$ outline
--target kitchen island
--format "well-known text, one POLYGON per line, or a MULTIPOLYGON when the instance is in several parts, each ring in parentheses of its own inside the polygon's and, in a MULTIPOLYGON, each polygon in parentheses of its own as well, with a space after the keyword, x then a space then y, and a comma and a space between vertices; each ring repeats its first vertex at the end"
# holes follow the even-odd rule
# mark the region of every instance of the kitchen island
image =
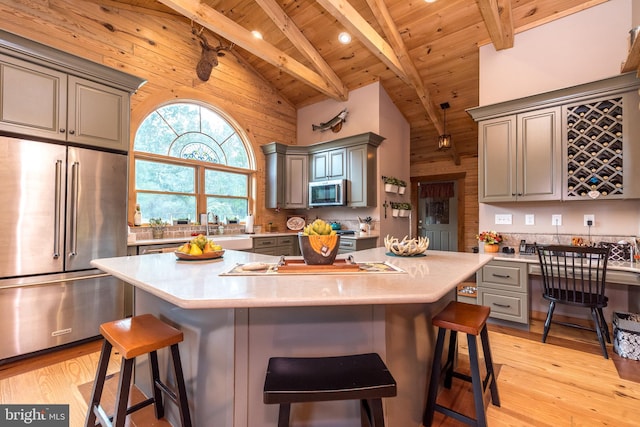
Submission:
MULTIPOLYGON (((426 256, 406 258, 387 255, 384 247, 351 253, 357 262, 384 262, 401 271, 314 274, 252 273, 245 275, 227 275, 237 265, 257 262, 277 263, 278 257, 235 251, 226 251, 223 258, 209 261, 178 261, 172 253, 93 260, 94 266, 135 286, 135 314, 152 313, 181 329, 186 336, 181 348, 193 419, 197 426, 210 425, 232 427, 276 426, 278 406, 262 404, 262 389, 268 358, 274 356, 323 356, 376 351, 384 358, 398 383, 398 396, 384 401, 389 426, 420 426, 425 392, 431 360, 434 332, 429 319, 454 297, 456 285, 466 279, 492 259, 492 255, 433 251, 427 251, 426 256)), ((305 419, 304 426, 358 426, 359 410, 353 402, 325 402, 321 403, 293 405, 292 420, 305 419)), ((148 370, 137 369, 137 383, 148 393, 141 380, 148 370)))

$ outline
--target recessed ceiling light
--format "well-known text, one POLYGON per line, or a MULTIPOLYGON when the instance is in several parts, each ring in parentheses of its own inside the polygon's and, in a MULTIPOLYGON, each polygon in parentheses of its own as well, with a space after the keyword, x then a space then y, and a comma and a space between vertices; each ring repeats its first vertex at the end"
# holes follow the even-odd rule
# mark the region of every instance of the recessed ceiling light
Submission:
POLYGON ((263 38, 262 34, 258 31, 256 30, 254 30, 251 32, 254 37, 259 39, 263 39, 263 38))
POLYGON ((437 1, 438 0, 425 0, 425 2, 429 3, 433 3, 437 1))
POLYGON ((343 32, 341 32, 338 37, 339 42, 343 44, 347 44, 351 42, 352 39, 349 33, 343 32))

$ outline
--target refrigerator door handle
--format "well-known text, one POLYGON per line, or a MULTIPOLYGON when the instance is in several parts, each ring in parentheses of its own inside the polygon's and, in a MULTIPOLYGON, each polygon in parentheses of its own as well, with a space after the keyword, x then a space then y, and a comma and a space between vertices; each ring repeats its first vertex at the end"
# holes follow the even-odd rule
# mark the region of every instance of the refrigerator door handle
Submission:
POLYGON ((72 211, 70 217, 71 224, 70 231, 71 236, 70 241, 71 245, 69 254, 69 258, 77 255, 77 235, 78 217, 79 175, 79 169, 80 165, 79 162, 73 162, 71 176, 72 181, 71 202, 71 207, 72 211))
POLYGON ((57 160, 55 167, 55 189, 54 212, 54 231, 53 254, 53 259, 58 259, 60 256, 60 231, 61 211, 62 203, 61 205, 62 189, 62 160, 57 160))

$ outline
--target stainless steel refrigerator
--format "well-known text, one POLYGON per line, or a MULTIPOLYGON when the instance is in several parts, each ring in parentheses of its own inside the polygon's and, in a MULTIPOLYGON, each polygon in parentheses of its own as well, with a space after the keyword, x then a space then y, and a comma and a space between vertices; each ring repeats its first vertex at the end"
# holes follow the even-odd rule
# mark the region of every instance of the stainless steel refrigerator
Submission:
POLYGON ((127 155, 9 137, 0 137, 0 252, 0 363, 15 357, 99 335, 99 324, 122 317, 124 313, 124 283, 90 266, 91 259, 126 255, 127 155))

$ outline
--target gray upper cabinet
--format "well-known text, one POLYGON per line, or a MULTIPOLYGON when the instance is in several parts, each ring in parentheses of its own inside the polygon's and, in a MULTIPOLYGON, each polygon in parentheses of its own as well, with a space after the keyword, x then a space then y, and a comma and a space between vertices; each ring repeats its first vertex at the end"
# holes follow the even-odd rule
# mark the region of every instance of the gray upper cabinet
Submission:
POLYGON ((479 124, 479 178, 480 188, 479 201, 486 202, 558 200, 561 196, 560 185, 561 167, 560 112, 559 107, 482 121, 479 124))
POLYGON ((467 110, 479 125, 479 201, 484 203, 518 201, 570 200, 629 198, 640 198, 640 188, 633 183, 640 181, 640 145, 633 143, 640 137, 639 80, 632 72, 607 79, 525 98, 467 110))
POLYGON ((265 195, 265 207, 270 209, 281 208, 306 208, 308 197, 308 156, 305 147, 289 146, 279 143, 272 142, 261 147, 265 157, 266 176, 265 195))
POLYGON ((385 138, 370 132, 307 146, 290 146, 274 142, 262 146, 266 167, 265 208, 280 208, 299 209, 308 207, 308 181, 320 181, 334 179, 347 179, 347 206, 352 207, 376 206, 377 188, 377 148, 385 138))
POLYGON ((315 153, 311 155, 311 181, 321 181, 339 179, 346 179, 346 149, 335 149, 327 151, 315 153))
POLYGON ((0 130, 14 134, 38 137, 69 142, 73 144, 95 146, 125 153, 129 148, 130 93, 134 92, 143 84, 144 80, 74 56, 0 30, 0 130))
POLYGON ((376 148, 368 144, 363 144, 347 148, 347 170, 348 174, 347 187, 347 205, 351 207, 363 207, 376 206, 377 202, 377 186, 372 184, 377 183, 376 174, 376 148))

